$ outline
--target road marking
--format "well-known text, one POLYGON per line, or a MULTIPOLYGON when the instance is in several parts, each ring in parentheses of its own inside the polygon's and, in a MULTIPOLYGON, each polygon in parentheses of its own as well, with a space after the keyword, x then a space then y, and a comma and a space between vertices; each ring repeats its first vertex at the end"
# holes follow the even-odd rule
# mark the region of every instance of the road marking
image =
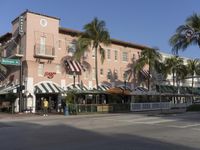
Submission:
POLYGON ((151 117, 135 118, 134 119, 128 118, 114 118, 116 117, 110 118, 110 117, 108 118, 95 118, 99 120, 99 119, 101 120, 104 119, 102 120, 114 121, 121 122, 125 122, 133 124, 153 124, 151 125, 156 124, 168 122, 172 122, 177 120, 167 119, 162 119, 158 117, 151 117))
POLYGON ((167 119, 169 120, 159 120, 147 122, 137 122, 137 123, 150 124, 156 124, 170 122, 174 122, 176 120, 171 120, 167 119))
POLYGON ((189 124, 191 125, 180 126, 174 125, 170 125, 170 127, 181 128, 181 129, 193 127, 200 126, 200 124, 189 124))

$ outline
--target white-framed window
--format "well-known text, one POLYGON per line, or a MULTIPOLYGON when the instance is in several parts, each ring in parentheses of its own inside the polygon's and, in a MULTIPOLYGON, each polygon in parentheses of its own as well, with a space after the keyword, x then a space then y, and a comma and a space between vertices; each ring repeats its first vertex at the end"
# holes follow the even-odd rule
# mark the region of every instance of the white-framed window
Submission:
POLYGON ((118 70, 116 68, 114 71, 114 78, 117 79, 118 79, 118 70))
POLYGON ((39 54, 43 54, 44 56, 45 52, 46 42, 46 37, 42 36, 40 38, 40 49, 39 54))
POLYGON ((72 55, 75 53, 76 49, 76 41, 72 41, 68 46, 68 53, 72 55))
POLYGON ((110 49, 107 49, 107 59, 111 59, 110 53, 111 53, 110 49))
POLYGON ((57 64, 56 67, 56 73, 61 73, 61 69, 60 64, 57 64))
POLYGON ((58 48, 61 49, 62 41, 60 40, 58 40, 58 48))
POLYGON ((116 62, 118 58, 118 51, 116 49, 114 52, 114 58, 116 62))
POLYGON ((43 63, 39 63, 38 68, 38 76, 44 76, 44 64, 43 63))
POLYGON ((100 71, 100 75, 103 76, 103 68, 101 68, 100 71))
POLYGON ((112 74, 110 73, 112 73, 110 68, 109 70, 108 68, 107 75, 107 79, 111 79, 112 74))
POLYGON ((128 53, 126 52, 122 52, 122 61, 127 62, 128 60, 128 53))

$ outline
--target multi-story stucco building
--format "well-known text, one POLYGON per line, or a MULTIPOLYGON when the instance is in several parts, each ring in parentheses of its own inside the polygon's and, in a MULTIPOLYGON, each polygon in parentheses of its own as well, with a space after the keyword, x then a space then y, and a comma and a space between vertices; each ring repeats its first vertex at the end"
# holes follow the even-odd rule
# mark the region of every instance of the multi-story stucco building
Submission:
MULTIPOLYGON (((94 54, 92 49, 83 56, 83 61, 79 62, 71 58, 76 49, 75 44, 76 40, 81 32, 65 28, 59 26, 60 22, 60 19, 55 17, 45 15, 28 11, 26 11, 12 21, 12 32, 4 35, 0 38, 0 41, 4 48, 3 57, 15 59, 21 59, 22 63, 22 84, 26 87, 23 91, 24 99, 28 99, 27 97, 31 96, 31 103, 30 101, 25 104, 24 108, 28 107, 32 107, 34 112, 42 97, 45 97, 57 104, 61 96, 61 91, 65 90, 75 83, 77 87, 81 88, 80 85, 89 89, 96 87, 95 82, 94 54)), ((103 65, 99 59, 98 63, 99 81, 101 87, 112 86, 119 86, 124 84, 124 74, 128 68, 128 64, 130 64, 133 57, 134 56, 137 60, 142 49, 146 48, 148 47, 144 46, 112 39, 111 45, 103 48, 106 50, 106 57, 103 65)), ((7 66, 9 71, 7 76, 2 78, 2 87, 9 89, 14 89, 19 83, 19 66, 7 66), (9 88, 11 86, 14 88, 9 88)), ((132 80, 126 85, 130 88, 134 87, 132 80)))

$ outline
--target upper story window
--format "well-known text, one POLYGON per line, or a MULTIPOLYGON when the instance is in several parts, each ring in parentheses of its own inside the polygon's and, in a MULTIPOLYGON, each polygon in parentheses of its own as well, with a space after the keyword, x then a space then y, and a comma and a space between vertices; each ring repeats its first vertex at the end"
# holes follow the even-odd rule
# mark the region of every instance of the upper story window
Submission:
POLYGON ((100 72, 101 77, 103 74, 103 69, 101 67, 100 72))
POLYGON ((61 68, 59 64, 57 64, 56 67, 56 73, 61 73, 61 68))
POLYGON ((107 75, 107 79, 111 79, 112 74, 111 69, 108 69, 107 75))
POLYGON ((68 46, 68 53, 72 55, 75 53, 76 49, 76 41, 74 39, 68 46))
POLYGON ((60 39, 58 42, 58 48, 61 49, 61 47, 62 41, 60 39))
POLYGON ((40 47, 39 51, 40 49, 40 54, 45 54, 46 41, 46 37, 42 36, 40 38, 40 47))
POLYGON ((114 52, 114 58, 116 62, 118 58, 118 51, 116 49, 114 52))
POLYGON ((44 64, 43 63, 39 63, 38 68, 38 76, 43 76, 44 74, 44 64))
POLYGON ((111 53, 109 48, 108 50, 107 48, 107 59, 110 59, 111 58, 110 53, 111 53))
POLYGON ((118 79, 118 70, 116 68, 114 71, 114 78, 117 79, 118 79))
POLYGON ((128 53, 127 52, 123 52, 122 55, 122 61, 123 61, 127 62, 128 60, 128 53))

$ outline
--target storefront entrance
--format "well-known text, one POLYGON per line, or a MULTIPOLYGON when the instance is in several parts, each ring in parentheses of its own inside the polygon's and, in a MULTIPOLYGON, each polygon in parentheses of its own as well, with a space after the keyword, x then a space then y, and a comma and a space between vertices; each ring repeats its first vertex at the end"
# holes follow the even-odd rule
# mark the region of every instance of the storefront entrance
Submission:
POLYGON ((45 99, 47 100, 49 105, 48 108, 48 112, 50 113, 54 113, 58 111, 59 107, 61 104, 61 95, 63 91, 58 85, 52 82, 44 81, 39 83, 34 86, 35 90, 36 102, 36 112, 41 112, 43 109, 43 100, 45 99))
POLYGON ((61 102, 60 98, 59 100, 59 95, 57 94, 36 94, 36 112, 41 112, 43 108, 43 100, 46 99, 49 103, 49 107, 48 109, 49 113, 53 113, 57 112, 59 108, 58 107, 60 106, 61 102))

